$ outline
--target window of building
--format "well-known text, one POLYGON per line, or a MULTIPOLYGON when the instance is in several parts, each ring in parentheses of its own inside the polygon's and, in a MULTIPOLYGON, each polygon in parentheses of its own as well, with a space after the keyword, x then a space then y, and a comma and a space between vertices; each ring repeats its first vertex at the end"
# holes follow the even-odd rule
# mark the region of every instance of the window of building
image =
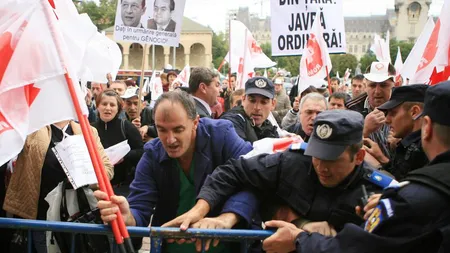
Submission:
POLYGON ((354 53, 357 53, 358 51, 358 45, 354 45, 354 53))
POLYGON ((351 45, 349 45, 349 53, 353 53, 353 46, 351 45))
POLYGON ((366 52, 366 45, 362 45, 362 51, 363 53, 366 52))

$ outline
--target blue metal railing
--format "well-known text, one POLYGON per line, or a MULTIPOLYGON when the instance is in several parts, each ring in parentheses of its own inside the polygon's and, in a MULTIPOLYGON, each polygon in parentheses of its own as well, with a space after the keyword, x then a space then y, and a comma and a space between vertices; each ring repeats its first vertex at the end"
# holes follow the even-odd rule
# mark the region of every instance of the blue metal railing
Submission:
MULTIPOLYGON (((187 239, 194 238, 202 240, 202 252, 205 252, 204 248, 206 239, 219 239, 223 241, 241 241, 241 252, 246 252, 249 241, 262 240, 270 236, 273 232, 265 230, 250 230, 228 229, 219 229, 215 230, 203 229, 189 229, 185 232, 181 232, 179 228, 145 227, 127 227, 131 237, 151 237, 151 244, 150 253, 158 253, 162 252, 162 243, 164 239, 187 239)), ((91 234, 112 235, 112 231, 109 226, 66 222, 44 221, 7 218, 0 218, 0 227, 14 229, 28 230, 28 252, 31 252, 32 244, 31 236, 33 231, 43 231, 66 232, 72 234, 72 242, 77 234, 91 234)), ((76 253, 74 246, 72 247, 71 253, 76 253)))

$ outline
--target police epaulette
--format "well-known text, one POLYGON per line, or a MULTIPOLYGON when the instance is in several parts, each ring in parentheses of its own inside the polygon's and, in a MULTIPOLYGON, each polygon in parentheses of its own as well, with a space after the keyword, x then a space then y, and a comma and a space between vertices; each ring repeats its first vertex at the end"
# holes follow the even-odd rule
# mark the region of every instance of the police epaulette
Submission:
POLYGON ((301 150, 305 151, 307 147, 308 143, 304 142, 297 142, 299 143, 295 143, 291 144, 289 150, 294 151, 301 150))
POLYGON ((366 173, 364 174, 364 178, 370 182, 384 189, 384 188, 391 187, 398 187, 400 183, 393 178, 376 170, 374 170, 368 169, 366 173))

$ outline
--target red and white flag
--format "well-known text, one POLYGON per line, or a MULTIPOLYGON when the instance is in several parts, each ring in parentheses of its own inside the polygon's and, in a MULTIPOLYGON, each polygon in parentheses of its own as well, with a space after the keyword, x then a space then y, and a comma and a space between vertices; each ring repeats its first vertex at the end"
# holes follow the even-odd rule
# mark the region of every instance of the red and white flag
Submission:
POLYGON ((389 29, 386 34, 386 38, 384 39, 383 39, 377 34, 374 35, 374 41, 373 41, 370 49, 375 55, 378 61, 383 62, 391 62, 390 49, 390 34, 389 29))
MULTIPOLYGON (((426 47, 434 29, 435 25, 432 17, 430 17, 424 27, 421 33, 413 47, 404 63, 403 67, 401 71, 401 75, 405 80, 409 78, 409 84, 416 84, 421 82, 416 80, 416 71, 420 63, 426 47)), ((422 80, 422 84, 423 83, 427 82, 422 80)))
POLYGON ((182 85, 182 87, 189 87, 190 70, 190 66, 188 65, 186 65, 183 69, 178 75, 176 79, 175 78, 174 83, 177 82, 181 83, 182 85))
POLYGON ((398 83, 400 78, 401 78, 401 74, 400 74, 403 67, 403 63, 401 53, 400 47, 398 47, 398 50, 396 58, 394 65, 396 72, 395 82, 398 83))
MULTIPOLYGON (((324 80, 330 72, 332 68, 332 63, 328 51, 327 45, 323 37, 322 27, 319 18, 316 17, 312 26, 307 44, 307 48, 305 49, 300 61, 300 73, 299 94, 305 89, 311 85, 318 87, 322 85, 324 80)), ((319 17, 319 15, 315 16, 319 17)))
POLYGON ((439 36, 438 34, 437 50, 434 64, 435 67, 430 78, 430 84, 433 85, 443 81, 449 80, 450 76, 450 14, 450 0, 446 0, 443 6, 439 17, 440 25, 439 36))
POLYGON ((230 23, 230 29, 231 37, 230 46, 231 50, 227 54, 224 59, 228 63, 231 68, 231 72, 238 72, 236 89, 244 88, 245 82, 250 78, 254 76, 254 68, 268 68, 277 65, 265 55, 247 27, 241 21, 232 20, 230 23), (230 55, 231 57, 231 63, 230 60, 230 55))
MULTIPOLYGON (((77 119, 76 114, 64 75, 66 68, 62 64, 62 57, 58 54, 57 47, 63 52, 68 52, 62 39, 60 30, 56 24, 56 16, 51 12, 51 7, 47 1, 21 0, 1 0, 0 5, 0 135, 0 164, 4 164, 19 153, 23 146, 27 135, 51 123, 69 119, 77 119), (54 43, 57 39, 60 43, 54 43)), ((84 114, 88 113, 78 82, 74 81, 74 87, 84 114)))

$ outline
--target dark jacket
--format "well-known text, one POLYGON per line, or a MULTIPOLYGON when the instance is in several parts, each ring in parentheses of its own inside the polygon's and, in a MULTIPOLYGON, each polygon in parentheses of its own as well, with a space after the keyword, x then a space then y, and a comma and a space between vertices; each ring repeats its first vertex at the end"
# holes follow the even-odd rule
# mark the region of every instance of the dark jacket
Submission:
POLYGON ((279 136, 276 127, 271 124, 268 120, 264 121, 261 127, 253 126, 252 120, 248 117, 244 110, 243 105, 237 106, 222 115, 219 119, 224 119, 228 120, 232 122, 237 133, 241 138, 252 143, 258 140, 269 137, 274 138, 279 138, 279 136))
POLYGON ((421 168, 429 162, 427 157, 422 148, 421 141, 421 129, 410 134, 401 140, 398 144, 395 150, 393 157, 389 163, 383 166, 383 169, 387 171, 393 175, 397 181, 403 180, 408 173, 416 169, 421 168))
POLYGON ((131 174, 132 168, 136 167, 143 153, 144 153, 142 139, 138 129, 131 123, 127 120, 122 120, 117 117, 106 123, 99 118, 93 125, 97 130, 102 144, 105 149, 110 147, 127 139, 131 149, 125 157, 122 163, 114 165, 114 176, 111 182, 112 184, 125 183, 130 183, 134 175, 131 174))
POLYGON ((339 252, 352 253, 362 252, 369 253, 389 252, 396 253, 416 253, 422 252, 433 253, 437 252, 441 253, 450 252, 450 175, 448 171, 450 164, 450 150, 438 156, 426 167, 411 172, 404 180, 411 182, 405 186, 389 188, 385 190, 377 207, 363 227, 359 227, 351 224, 346 225, 344 229, 333 238, 327 237, 317 234, 300 233, 297 238, 297 252, 301 253, 308 252, 328 252, 335 253, 339 252))
POLYGON ((197 114, 202 118, 206 117, 207 118, 211 118, 211 115, 210 115, 208 110, 207 109, 201 102, 194 98, 195 103, 196 107, 197 114))
MULTIPOLYGON (((173 32, 175 32, 176 26, 176 22, 171 19, 168 25, 167 26, 164 31, 173 32)), ((147 25, 147 29, 150 29, 157 30, 157 25, 154 19, 149 19, 147 25)))
POLYGON ((250 186, 253 191, 258 193, 260 197, 265 199, 268 207, 273 200, 280 199, 305 219, 316 221, 328 221, 338 232, 348 221, 359 225, 363 222, 362 218, 355 214, 355 208, 363 194, 361 186, 366 185, 368 192, 380 192, 381 188, 366 180, 364 176, 372 170, 364 164, 355 168, 354 171, 338 186, 331 188, 327 188, 321 185, 313 167, 311 157, 305 155, 300 151, 287 151, 268 155, 266 154, 246 159, 231 160, 225 165, 219 166, 207 180, 202 188, 198 197, 208 202, 213 209, 229 196, 242 189, 243 186, 250 186))
POLYGON ((298 135, 306 142, 308 142, 310 137, 311 136, 307 136, 305 132, 304 132, 300 123, 295 123, 297 124, 292 125, 285 129, 288 132, 293 133, 298 135))
MULTIPOLYGON (((178 207, 180 184, 179 174, 174 159, 170 158, 162 145, 161 141, 157 138, 145 144, 145 152, 137 167, 135 179, 130 186, 130 194, 128 199, 132 213, 136 221, 137 226, 148 226, 153 215, 152 226, 159 226, 175 218, 178 207)), ((229 158, 236 158, 251 151, 251 145, 238 137, 231 123, 227 121, 201 118, 197 130, 196 143, 194 156, 195 162, 194 182, 196 191, 198 193, 206 178, 218 166, 224 164, 229 158)), ((256 211, 257 205, 256 197, 248 192, 240 192, 225 202, 225 200, 208 214, 208 216, 216 216, 222 212, 232 212, 240 215, 250 226, 253 215, 256 211)))
POLYGON ((347 109, 359 112, 365 117, 367 116, 368 112, 364 107, 365 101, 369 95, 365 92, 352 99, 345 104, 345 106, 347 109))

